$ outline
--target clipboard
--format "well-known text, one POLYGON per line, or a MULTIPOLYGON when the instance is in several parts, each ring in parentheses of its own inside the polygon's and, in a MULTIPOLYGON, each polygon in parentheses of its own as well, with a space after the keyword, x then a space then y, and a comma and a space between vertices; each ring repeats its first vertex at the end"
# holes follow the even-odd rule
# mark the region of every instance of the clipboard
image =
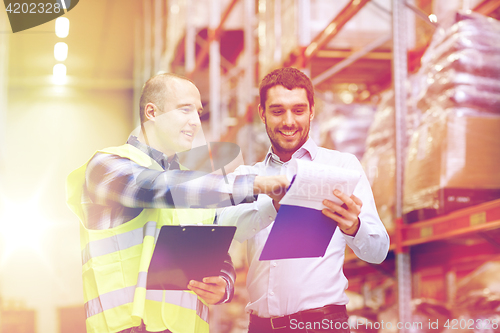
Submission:
POLYGON ((328 199, 347 209, 346 205, 340 199, 333 195, 333 189, 337 188, 350 197, 362 176, 359 171, 296 159, 292 159, 287 170, 287 175, 291 182, 284 197, 280 201, 281 205, 272 228, 259 258, 262 261, 266 260, 323 257, 337 228, 336 222, 322 214, 323 204, 323 199, 328 199))
POLYGON ((190 280, 202 281, 203 277, 219 276, 224 260, 227 256, 228 250, 236 230, 236 226, 200 225, 191 225, 187 226, 177 225, 168 225, 161 228, 149 267, 147 281, 147 290, 187 290, 187 286, 190 280))
POLYGON ((285 205, 281 205, 278 214, 259 258, 260 261, 281 259, 304 258, 323 257, 337 227, 337 223, 324 215, 320 210, 305 207, 285 205))

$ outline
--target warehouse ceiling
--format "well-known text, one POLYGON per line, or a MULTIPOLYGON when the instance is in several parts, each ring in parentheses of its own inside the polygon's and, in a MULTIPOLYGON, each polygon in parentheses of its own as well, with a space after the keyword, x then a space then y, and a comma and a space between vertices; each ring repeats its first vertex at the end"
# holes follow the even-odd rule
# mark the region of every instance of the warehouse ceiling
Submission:
MULTIPOLYGON (((141 51, 134 48, 134 28, 142 10, 142 0, 127 0, 125 6, 121 0, 86 0, 80 2, 74 9, 65 15, 70 21, 69 37, 62 39, 54 35, 54 21, 42 25, 25 31, 7 35, 9 40, 9 83, 11 87, 27 87, 51 84, 52 67, 57 63, 53 55, 53 49, 56 42, 63 41, 69 45, 69 57, 63 62, 66 66, 69 80, 68 85, 90 89, 133 89, 133 64, 134 52, 141 51)), ((360 92, 367 90, 372 95, 391 85, 391 41, 388 40, 349 66, 344 67, 315 86, 320 91, 343 89, 345 84, 356 84, 360 92)), ((313 79, 346 59, 382 36, 385 33, 365 31, 353 32, 345 29, 314 56, 307 65, 313 79)), ((370 11, 370 17, 379 17, 390 25, 390 8, 382 7, 379 1, 370 1, 361 11, 370 11)), ((230 31, 223 35, 231 45, 238 45, 232 54, 222 55, 232 62, 242 48, 242 43, 236 43, 242 36, 241 31, 230 31)), ((409 53, 410 71, 418 66, 418 61, 429 37, 425 40, 417 40, 415 48, 409 53)), ((417 25, 417 36, 429 36, 433 30, 420 19, 416 21, 417 25)), ((431 13, 431 1, 419 0, 418 5, 426 15, 431 13)), ((204 84, 200 86, 203 96, 208 96, 208 85, 204 84)), ((497 4, 491 15, 496 17, 500 11, 497 4)), ((4 22, 5 33, 11 31, 8 23, 4 22)), ((485 1, 485 3, 498 3, 498 1, 485 1)), ((200 73, 206 72, 206 62, 204 68, 200 73)), ((204 80, 207 75, 200 75, 204 80)))
POLYGON ((9 53, 9 64, 8 68, 9 84, 10 88, 20 88, 52 85, 51 79, 53 66, 59 62, 54 59, 54 45, 58 42, 64 42, 68 44, 68 57, 63 63, 67 66, 68 85, 78 88, 93 89, 132 89, 134 42, 134 22, 141 10, 140 1, 128 0, 124 6, 121 0, 86 0, 79 2, 77 6, 65 15, 70 21, 69 35, 65 38, 59 38, 54 34, 55 20, 30 29, 12 34, 8 23, 3 24, 8 33, 9 53))
MULTIPOLYGON (((51 84, 52 67, 57 63, 53 55, 54 44, 60 41, 67 43, 69 47, 68 57, 63 63, 67 66, 68 85, 88 89, 132 89, 134 47, 134 24, 141 14, 142 4, 140 0, 128 0, 125 5, 119 0, 86 0, 80 2, 74 9, 65 15, 70 21, 69 37, 62 39, 54 35, 54 21, 24 31, 9 35, 9 83, 11 87, 25 87, 51 84)), ((342 83, 356 83, 363 89, 374 93, 390 85, 391 77, 391 45, 389 41, 358 61, 353 66, 349 66, 317 85, 318 90, 334 90, 342 83)), ((381 35, 366 32, 346 34, 343 39, 349 39, 352 47, 337 47, 339 38, 332 41, 311 60, 309 70, 313 78, 334 66, 381 35)), ((208 96, 208 93, 201 84, 202 96, 208 96)), ((225 59, 234 60, 234 55, 223 55, 225 59)), ((222 38, 230 37, 231 32, 226 32, 222 38)), ((230 45, 235 45, 234 40, 230 40, 230 45)), ((241 42, 238 46, 238 51, 241 51, 241 42)))

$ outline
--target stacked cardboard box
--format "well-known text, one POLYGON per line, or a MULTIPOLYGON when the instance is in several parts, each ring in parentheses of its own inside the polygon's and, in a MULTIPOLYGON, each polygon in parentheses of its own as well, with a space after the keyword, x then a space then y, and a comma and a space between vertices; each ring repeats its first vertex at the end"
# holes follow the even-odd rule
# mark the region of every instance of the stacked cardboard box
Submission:
MULTIPOLYGON (((366 141, 366 150, 361 160, 364 169, 370 182, 379 215, 390 235, 395 232, 395 197, 396 193, 395 180, 396 169, 395 138, 394 91, 388 90, 382 94, 381 101, 376 110, 373 121, 369 129, 366 141)), ((417 91, 409 90, 407 98, 407 105, 408 113, 406 119, 406 135, 403 139, 403 146, 406 151, 407 143, 420 120, 419 110, 414 107, 414 96, 417 91)), ((410 77, 408 82, 410 86, 417 78, 416 77, 410 77)))
POLYGON ((422 58, 422 67, 418 74, 422 79, 417 105, 423 113, 420 124, 413 134, 409 144, 405 171, 403 212, 407 221, 411 222, 431 217, 500 197, 500 173, 498 168, 500 157, 500 22, 476 13, 457 13, 437 31, 426 54, 422 58))
POLYGON ((395 230, 394 216, 395 194, 395 160, 394 137, 394 95, 393 91, 387 91, 382 95, 382 100, 378 107, 372 124, 369 130, 366 145, 366 150, 361 162, 370 182, 374 196, 376 205, 379 215, 389 234, 393 234, 395 230))

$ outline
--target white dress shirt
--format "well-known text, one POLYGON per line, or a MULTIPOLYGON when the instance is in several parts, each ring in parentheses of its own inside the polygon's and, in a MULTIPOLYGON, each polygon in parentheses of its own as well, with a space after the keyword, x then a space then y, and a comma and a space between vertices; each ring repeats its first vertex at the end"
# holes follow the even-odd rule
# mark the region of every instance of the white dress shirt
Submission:
MULTIPOLYGON (((345 234, 337 227, 324 257, 259 261, 260 255, 272 227, 273 222, 277 214, 270 197, 259 194, 257 202, 219 209, 217 220, 220 225, 237 225, 235 239, 241 242, 247 240, 247 251, 249 266, 247 285, 250 301, 245 310, 261 317, 284 316, 304 310, 321 307, 330 304, 348 304, 348 298, 345 292, 348 282, 342 271, 346 243, 359 258, 371 263, 381 263, 386 257, 389 247, 389 237, 378 215, 369 182, 357 158, 353 155, 319 147, 310 139, 291 156, 295 158, 360 171, 362 176, 353 193, 363 202, 359 218, 361 223, 358 231, 354 237, 345 234)), ((236 169, 235 174, 277 175, 286 173, 288 162, 282 163, 270 149, 264 161, 251 166, 241 166, 236 169)))

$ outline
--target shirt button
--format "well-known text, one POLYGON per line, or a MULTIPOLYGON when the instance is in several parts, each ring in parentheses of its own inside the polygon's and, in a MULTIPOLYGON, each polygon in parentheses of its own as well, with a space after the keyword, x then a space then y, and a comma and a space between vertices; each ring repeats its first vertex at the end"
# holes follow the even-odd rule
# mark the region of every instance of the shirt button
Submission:
POLYGON ((272 221, 275 219, 271 216, 269 216, 269 220, 272 221))
POLYGON ((274 292, 272 290, 270 293, 271 296, 274 296, 274 292))
POLYGON ((276 267, 277 265, 276 261, 275 263, 274 261, 272 264, 273 267, 276 267))
POLYGON ((256 230, 255 228, 251 230, 253 230, 254 233, 256 230))

